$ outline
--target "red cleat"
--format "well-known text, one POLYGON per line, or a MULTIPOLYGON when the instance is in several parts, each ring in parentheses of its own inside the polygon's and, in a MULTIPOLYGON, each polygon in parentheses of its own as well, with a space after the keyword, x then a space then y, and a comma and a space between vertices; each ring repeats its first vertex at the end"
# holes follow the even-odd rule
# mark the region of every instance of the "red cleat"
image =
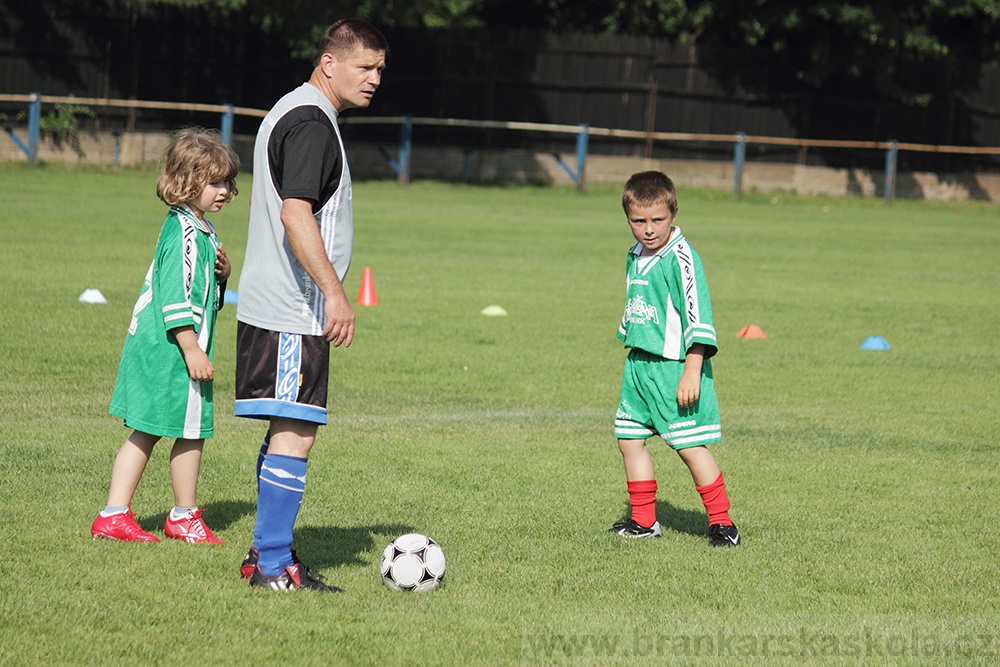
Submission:
POLYGON ((216 537, 202 519, 202 509, 195 509, 187 512, 185 516, 175 521, 169 513, 164 526, 164 530, 167 537, 182 540, 189 543, 203 543, 223 545, 222 541, 216 537))
POLYGON ((91 532, 93 537, 129 542, 160 542, 156 536, 146 532, 137 524, 135 517, 130 508, 126 512, 104 517, 99 514, 92 524, 91 532))

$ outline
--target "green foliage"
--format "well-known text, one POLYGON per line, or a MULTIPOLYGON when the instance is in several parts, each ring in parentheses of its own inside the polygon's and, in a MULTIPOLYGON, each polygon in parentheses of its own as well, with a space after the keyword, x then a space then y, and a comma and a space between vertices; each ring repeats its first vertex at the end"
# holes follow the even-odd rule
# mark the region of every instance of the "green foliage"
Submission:
POLYGON ((79 137, 78 130, 80 117, 92 118, 97 115, 88 107, 71 102, 55 104, 54 110, 42 116, 39 120, 39 131, 41 136, 48 138, 58 147, 68 145, 79 151, 79 137))
POLYGON ((707 45, 743 44, 750 49, 772 54, 771 63, 777 67, 766 76, 740 78, 749 89, 762 90, 775 75, 814 89, 828 89, 854 80, 860 83, 855 89, 872 91, 883 97, 926 105, 930 93, 944 94, 956 90, 971 90, 978 84, 979 64, 1000 59, 1000 3, 992 0, 969 0, 945 3, 929 1, 903 4, 889 0, 865 2, 828 1, 804 4, 793 0, 765 0, 754 3, 718 3, 702 39, 707 45), (948 78, 948 85, 943 87, 941 77, 948 78))
MULTIPOLYGON (((295 536, 298 554, 347 592, 335 597, 254 592, 236 574, 253 532, 255 461, 263 425, 232 417, 236 309, 220 312, 216 350, 216 437, 207 441, 198 496, 224 547, 122 544, 90 540, 89 524, 105 501, 113 457, 128 432, 106 412, 126 328, 166 210, 154 195, 156 173, 0 165, 2 318, 0 329, 0 447, 1 664, 667 664, 994 664, 999 653, 995 525, 999 524, 996 419, 1000 284, 995 259, 1000 251, 1000 209, 993 205, 747 196, 680 188, 680 224, 705 261, 721 345, 714 366, 726 440, 713 449, 724 470, 744 545, 728 552, 708 549, 704 511, 683 465, 661 442, 650 441, 659 479, 658 514, 666 532, 662 540, 626 541, 603 532, 627 511, 621 459, 611 433, 624 352, 614 336, 623 305, 624 254, 631 242, 616 188, 480 188, 424 183, 355 183, 356 253, 346 292, 356 294, 363 266, 372 267, 380 305, 359 308, 356 342, 331 356, 330 424, 319 431, 295 536), (428 533, 442 544, 450 565, 443 589, 423 595, 399 594, 380 584, 377 561, 388 540, 410 529, 428 533), (736 340, 735 331, 748 322, 764 327, 768 340, 736 340), (893 349, 870 353, 857 348, 872 333, 886 337, 893 349), (100 288, 110 303, 99 307, 75 301, 88 287, 100 288), (485 318, 478 311, 490 303, 504 305, 509 317, 485 318)), ((132 504, 144 528, 159 533, 172 501, 166 442, 156 449, 132 504)), ((250 183, 245 176, 238 199, 213 218, 234 263, 233 290, 242 266, 250 183)))

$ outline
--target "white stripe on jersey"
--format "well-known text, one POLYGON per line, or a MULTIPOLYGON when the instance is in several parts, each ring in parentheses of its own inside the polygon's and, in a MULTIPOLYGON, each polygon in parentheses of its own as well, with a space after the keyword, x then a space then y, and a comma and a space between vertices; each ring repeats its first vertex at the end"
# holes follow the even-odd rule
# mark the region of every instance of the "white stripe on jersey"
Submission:
MULTIPOLYGON (((670 358, 676 354, 678 349, 682 349, 681 340, 681 319, 680 315, 672 301, 671 295, 667 292, 667 302, 665 315, 664 338, 664 345, 661 357, 670 358)), ((684 350, 690 345, 684 345, 684 350)))
POLYGON ((191 380, 190 383, 188 393, 184 427, 184 437, 188 439, 201 439, 202 403, 201 382, 196 380, 191 380))
POLYGON ((153 298, 152 281, 153 270, 155 263, 155 258, 150 265, 144 280, 144 287, 149 286, 140 295, 134 307, 132 317, 128 331, 130 335, 135 335, 138 325, 138 314, 151 303, 153 298))

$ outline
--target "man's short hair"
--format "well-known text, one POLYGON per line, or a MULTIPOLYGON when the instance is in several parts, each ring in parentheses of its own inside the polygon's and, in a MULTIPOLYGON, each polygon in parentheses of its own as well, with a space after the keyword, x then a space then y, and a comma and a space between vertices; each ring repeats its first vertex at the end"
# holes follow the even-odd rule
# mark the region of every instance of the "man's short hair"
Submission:
POLYGON ((320 42, 314 65, 318 65, 319 59, 323 54, 328 53, 339 59, 343 59, 358 48, 388 53, 388 44, 385 38, 379 30, 369 23, 361 19, 351 18, 338 21, 330 26, 325 32, 320 42))

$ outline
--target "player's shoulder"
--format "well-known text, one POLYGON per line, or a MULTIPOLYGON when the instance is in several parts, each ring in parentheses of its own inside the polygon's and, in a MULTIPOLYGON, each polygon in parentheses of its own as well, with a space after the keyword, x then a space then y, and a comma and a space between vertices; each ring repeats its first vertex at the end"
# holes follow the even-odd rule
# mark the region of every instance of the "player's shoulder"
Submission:
POLYGON ((700 260, 700 255, 689 239, 684 235, 678 226, 675 234, 672 238, 668 247, 672 254, 679 256, 693 257, 696 260, 700 260))
POLYGON ((181 221, 176 206, 170 206, 165 216, 162 224, 160 233, 161 237, 167 235, 179 233, 181 226, 181 221))
POLYGON ((290 108, 282 114, 275 124, 274 132, 287 131, 291 129, 304 127, 317 129, 322 128, 328 132, 333 132, 333 121, 325 111, 316 104, 305 103, 290 108))

